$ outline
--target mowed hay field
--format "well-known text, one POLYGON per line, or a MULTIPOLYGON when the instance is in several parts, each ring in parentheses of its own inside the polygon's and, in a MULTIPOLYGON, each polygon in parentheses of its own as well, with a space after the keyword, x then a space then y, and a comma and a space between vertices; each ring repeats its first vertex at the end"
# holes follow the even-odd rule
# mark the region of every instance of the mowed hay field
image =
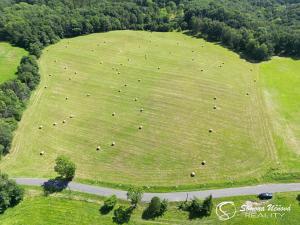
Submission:
POLYGON ((260 64, 260 73, 264 87, 264 93, 267 105, 267 108, 273 123, 276 147, 277 147, 281 161, 284 162, 284 166, 296 171, 300 170, 300 109, 300 78, 299 74, 300 68, 300 60, 295 60, 288 58, 284 58, 275 57, 271 61, 260 64))
POLYGON ((1 83, 14 77, 17 70, 17 66, 18 66, 22 57, 22 56, 27 55, 26 51, 23 49, 16 47, 14 47, 7 43, 1 42, 0 43, 0 83, 1 83))
POLYGON ((42 81, 32 98, 15 135, 11 152, 1 163, 0 168, 15 177, 45 177, 54 176, 53 167, 55 158, 61 154, 69 156, 77 165, 76 179, 82 181, 96 181, 100 183, 127 184, 154 186, 178 186, 193 187, 200 184, 232 182, 260 178, 277 160, 264 109, 262 94, 258 85, 259 66, 240 60, 239 56, 217 45, 177 33, 155 33, 136 31, 116 31, 63 40, 47 48, 39 61, 42 81), (189 177, 192 171, 197 174, 194 178, 189 177), (201 165, 202 160, 206 160, 206 166, 201 165), (40 156, 42 150, 45 154, 40 156))

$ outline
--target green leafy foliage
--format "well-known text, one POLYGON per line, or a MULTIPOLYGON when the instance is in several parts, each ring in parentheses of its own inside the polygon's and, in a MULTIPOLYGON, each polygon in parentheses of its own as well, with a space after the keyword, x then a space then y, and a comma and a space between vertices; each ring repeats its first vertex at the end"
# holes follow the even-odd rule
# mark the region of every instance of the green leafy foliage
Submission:
POLYGON ((168 205, 168 201, 164 199, 164 200, 160 201, 162 200, 158 197, 153 197, 150 202, 148 208, 145 209, 142 216, 145 219, 149 219, 158 217, 163 216, 166 211, 167 211, 168 205))
POLYGON ((117 198, 116 195, 111 195, 113 196, 108 197, 104 202, 103 206, 100 209, 101 214, 106 214, 110 212, 115 206, 117 202, 117 198))
POLYGON ((210 216, 213 208, 213 205, 212 196, 210 195, 203 201, 195 197, 195 198, 190 201, 187 201, 180 203, 181 204, 177 207, 181 210, 190 212, 189 213, 189 215, 190 219, 197 218, 207 217, 210 216))
POLYGON ((73 176, 74 178, 76 167, 75 165, 68 157, 64 156, 58 156, 56 159, 56 164, 54 168, 55 172, 56 172, 62 177, 68 180, 72 180, 73 176))
POLYGON ((131 220, 130 219, 132 213, 132 209, 131 207, 127 208, 124 206, 119 206, 114 212, 114 214, 113 221, 118 224, 122 224, 127 223, 131 220))
POLYGON ((143 189, 139 187, 132 187, 128 190, 127 195, 127 199, 131 202, 131 206, 132 205, 134 209, 141 200, 143 195, 143 189))
POLYGON ((22 201, 24 194, 24 190, 16 184, 16 182, 8 179, 8 175, 1 173, 0 174, 0 213, 3 213, 7 208, 12 207, 16 205, 21 201, 22 201))

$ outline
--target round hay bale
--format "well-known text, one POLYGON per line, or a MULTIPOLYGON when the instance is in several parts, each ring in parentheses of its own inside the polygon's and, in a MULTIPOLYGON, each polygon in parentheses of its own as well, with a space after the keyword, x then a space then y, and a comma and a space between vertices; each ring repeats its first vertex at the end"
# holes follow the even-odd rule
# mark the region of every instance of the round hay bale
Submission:
POLYGON ((141 107, 140 112, 143 112, 145 110, 142 108, 141 107))
POLYGON ((114 112, 113 111, 112 116, 115 116, 117 114, 114 112))
POLYGON ((217 97, 212 98, 215 100, 217 100, 217 97))
POLYGON ((77 73, 75 70, 74 74, 76 75, 77 73))
POLYGON ((55 63, 57 63, 57 60, 54 60, 55 63))
POLYGON ((66 123, 66 120, 63 120, 62 123, 66 123))
POLYGON ((217 109, 217 108, 216 104, 213 108, 213 109, 217 109))
POLYGON ((118 90, 119 94, 121 91, 122 90, 118 90))
POLYGON ((140 131, 143 127, 141 124, 139 127, 139 129, 140 131))
POLYGON ((53 126, 56 126, 58 124, 55 122, 54 121, 53 126))
POLYGON ((67 66, 65 66, 64 68, 66 71, 67 67, 67 66))
POLYGON ((138 82, 141 82, 141 79, 138 79, 138 82))
POLYGON ((40 124, 39 129, 42 129, 44 127, 41 125, 40 124))
POLYGON ((120 71, 118 71, 118 74, 120 74, 120 71))
POLYGON ((68 97, 65 97, 66 100, 68 100, 68 97))
POLYGON ((123 85, 126 87, 129 85, 125 84, 123 85))
POLYGON ((138 98, 135 98, 134 101, 138 101, 138 98))
POLYGON ((256 82, 256 79, 255 79, 252 81, 256 82))
POLYGON ((159 65, 158 67, 158 71, 160 69, 159 65))
POLYGON ((212 133, 213 131, 213 129, 209 129, 209 133, 212 133))
POLYGON ((97 151, 101 150, 101 147, 99 146, 98 145, 96 149, 97 151))
POLYGON ((74 118, 74 115, 70 115, 69 118, 74 118))
POLYGON ((248 92, 246 94, 247 96, 250 95, 248 92))
POLYGON ((103 61, 100 61, 100 64, 103 64, 103 61))
POLYGON ((195 175, 195 172, 191 172, 190 176, 193 177, 195 177, 196 173, 195 175))
POLYGON ((111 144, 111 146, 115 146, 115 142, 113 141, 111 144))
POLYGON ((201 163, 201 165, 206 165, 206 161, 204 159, 201 163))
POLYGON ((201 69, 201 72, 203 72, 203 69, 201 69))
POLYGON ((88 97, 91 95, 89 93, 85 95, 88 97))
POLYGON ((44 86, 45 89, 47 89, 47 86, 44 86))
POLYGON ((53 75, 49 74, 49 78, 50 77, 53 75))
POLYGON ((45 154, 44 153, 46 152, 42 151, 40 153, 41 156, 45 154))

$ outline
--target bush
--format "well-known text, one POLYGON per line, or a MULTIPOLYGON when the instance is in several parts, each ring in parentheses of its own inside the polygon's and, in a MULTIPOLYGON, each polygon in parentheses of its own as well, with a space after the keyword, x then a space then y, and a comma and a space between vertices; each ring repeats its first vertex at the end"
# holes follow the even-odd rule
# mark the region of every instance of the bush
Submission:
POLYGON ((300 195, 299 193, 296 199, 300 202, 300 195))
POLYGON ((168 202, 165 198, 161 203, 160 214, 160 216, 164 215, 165 213, 168 209, 168 202))
POLYGON ((202 202, 200 199, 196 198, 195 198, 189 202, 187 201, 180 203, 179 208, 180 210, 187 211, 189 212, 189 216, 191 219, 194 218, 200 218, 205 216, 206 217, 211 215, 213 204, 212 200, 212 196, 210 195, 202 202))
POLYGON ((24 191, 21 187, 17 185, 15 181, 11 180, 8 179, 8 175, 0 173, 0 194, 1 192, 0 199, 0 213, 3 213, 7 208, 12 207, 16 205, 21 201, 22 201, 24 195, 24 191))
POLYGON ((143 195, 143 190, 142 188, 132 187, 128 190, 127 195, 127 199, 130 200, 131 204, 133 207, 134 209, 141 200, 143 195))
POLYGON ((116 195, 111 195, 113 196, 108 197, 104 202, 103 206, 101 207, 100 211, 102 214, 106 214, 112 210, 115 206, 117 202, 117 198, 116 195))
POLYGON ((189 206, 188 210, 192 216, 201 216, 202 214, 202 201, 200 199, 196 198, 194 198, 191 202, 190 206, 189 206))
POLYGON ((212 195, 208 196, 204 201, 202 207, 203 215, 206 216, 210 216, 212 211, 213 205, 212 199, 212 195))
POLYGON ((114 214, 113 221, 118 224, 128 223, 130 219, 132 211, 132 208, 127 208, 124 206, 119 206, 114 212, 114 214))
POLYGON ((165 200, 161 201, 159 197, 153 197, 150 202, 148 208, 143 212, 143 216, 141 216, 145 219, 155 218, 163 215, 167 210, 168 203, 167 200, 165 200))
POLYGON ((68 157, 64 156, 58 156, 56 159, 56 164, 54 168, 55 172, 56 172, 62 177, 68 180, 72 180, 73 176, 74 178, 76 167, 75 165, 68 157))

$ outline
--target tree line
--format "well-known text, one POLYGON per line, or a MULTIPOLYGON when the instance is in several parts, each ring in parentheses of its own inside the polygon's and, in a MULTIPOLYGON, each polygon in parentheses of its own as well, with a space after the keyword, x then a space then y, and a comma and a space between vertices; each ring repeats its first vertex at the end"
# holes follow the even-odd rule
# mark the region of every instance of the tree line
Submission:
POLYGON ((1 14, 0 19, 0 38, 26 49, 32 54, 39 57, 44 46, 50 45, 65 37, 72 37, 97 32, 104 32, 112 30, 144 30, 165 32, 175 30, 188 30, 195 34, 212 41, 218 42, 249 59, 259 61, 268 59, 274 55, 300 56, 300 18, 299 13, 300 5, 297 1, 269 0, 263 1, 255 0, 225 1, 211 0, 207 1, 191 0, 133 0, 129 1, 113 0, 109 1, 101 0, 5 0, 0 5, 1 14))
POLYGON ((22 113, 30 96, 30 91, 35 89, 39 82, 40 78, 38 65, 35 56, 29 55, 22 58, 19 66, 17 72, 17 76, 14 80, 10 80, 5 82, 0 85, 0 156, 8 153, 10 149, 11 144, 13 135, 13 131, 17 128, 17 122, 21 120, 22 113))

